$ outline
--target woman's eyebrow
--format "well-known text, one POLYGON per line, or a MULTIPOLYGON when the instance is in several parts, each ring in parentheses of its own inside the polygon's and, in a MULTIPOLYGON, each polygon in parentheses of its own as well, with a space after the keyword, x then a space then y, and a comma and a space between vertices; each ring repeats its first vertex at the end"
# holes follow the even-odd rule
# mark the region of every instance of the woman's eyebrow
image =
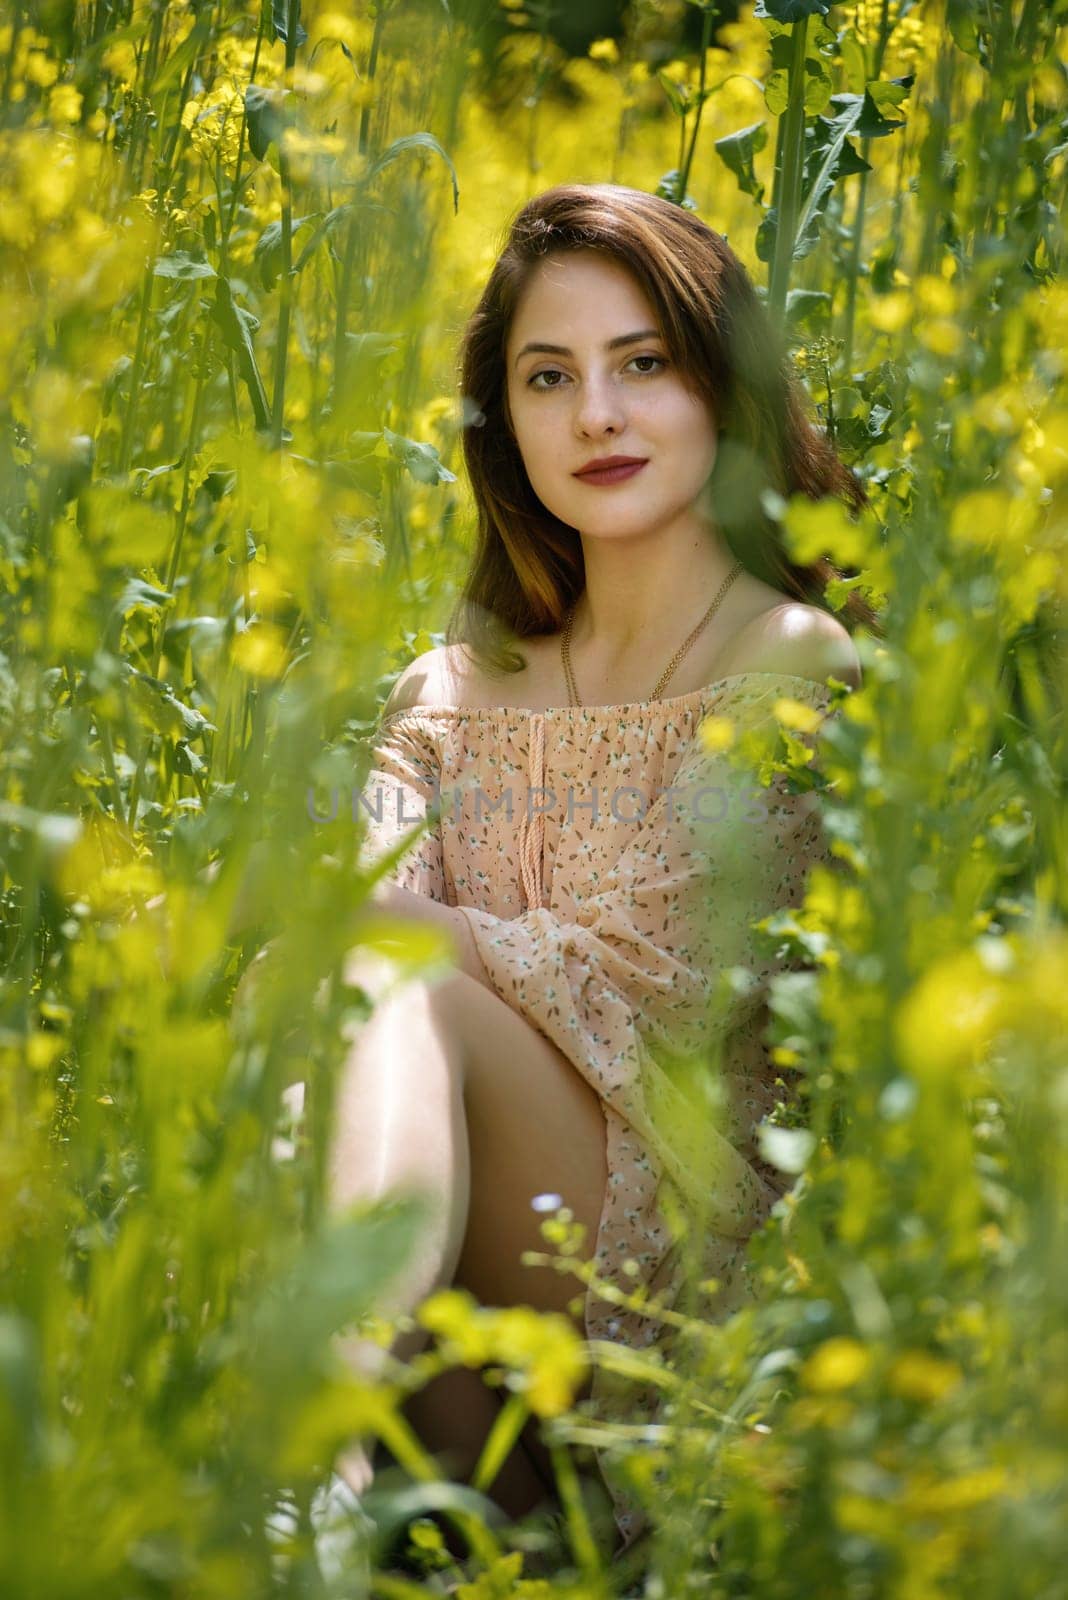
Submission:
MULTIPOLYGON (((603 348, 610 350, 650 338, 660 338, 658 329, 644 329, 616 337, 606 342, 603 348)), ((518 353, 515 359, 516 364, 527 353, 543 353, 569 356, 574 353, 567 347, 545 343, 528 342, 518 353)))

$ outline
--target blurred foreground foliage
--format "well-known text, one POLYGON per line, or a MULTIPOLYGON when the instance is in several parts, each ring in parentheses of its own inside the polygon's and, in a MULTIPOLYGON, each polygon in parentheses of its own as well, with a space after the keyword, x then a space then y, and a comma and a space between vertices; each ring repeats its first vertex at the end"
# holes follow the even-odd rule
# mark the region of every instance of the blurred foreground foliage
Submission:
MULTIPOLYGON (((754 8, 665 0, 562 10, 545 0, 371 5, 51 3, 14 6, 0 30, 0 406, 0 949, 0 1592, 18 1597, 415 1593, 647 1595, 1052 1598, 1066 1562, 1068 967, 1062 606, 1068 509, 1068 293, 1061 278, 1068 116, 1066 0, 760 0, 754 8), (771 1047, 803 1098, 766 1127, 767 1151, 797 1181, 752 1246, 760 1299, 724 1325, 706 1284, 678 1317, 660 1429, 613 1428, 568 1407, 585 1361, 626 1355, 578 1348, 547 1319, 497 1316, 448 1294, 428 1307, 444 1362, 498 1363, 509 1384, 497 1444, 531 1412, 543 1418, 567 1508, 556 1576, 532 1580, 478 1490, 442 1484, 398 1418, 398 1388, 364 1389, 331 1358, 331 1335, 374 1307, 419 1220, 403 1202, 339 1221, 323 1217, 323 1156, 343 1027, 367 1002, 340 979, 343 952, 368 937, 355 827, 313 821, 311 792, 361 782, 370 729, 397 670, 435 642, 464 564, 470 510, 460 473, 454 342, 516 205, 565 178, 657 188, 726 232, 786 326, 815 411, 872 497, 862 520, 798 499, 777 509, 796 560, 833 559, 884 611, 885 639, 860 639, 866 680, 825 742, 825 816, 843 872, 813 874, 804 903, 765 931, 811 967, 775 980, 771 1047), (404 1507, 424 1578, 367 1577, 357 1552, 330 1562, 312 1541, 312 1508, 338 1445, 361 1429, 383 1438, 417 1489, 404 1507), (611 1448, 653 1521, 632 1571, 607 1566, 573 1478, 573 1451, 611 1448), (279 929, 297 933, 264 1005, 235 1020, 231 997, 253 951, 279 929), (426 1508, 462 1529, 471 1553, 461 1574, 426 1508), (296 1121, 281 1091, 300 1079, 308 1093, 296 1121)), ((545 1232, 565 1264, 580 1246, 560 1217, 545 1232)), ((404 961, 419 970, 442 953, 413 939, 404 961)))

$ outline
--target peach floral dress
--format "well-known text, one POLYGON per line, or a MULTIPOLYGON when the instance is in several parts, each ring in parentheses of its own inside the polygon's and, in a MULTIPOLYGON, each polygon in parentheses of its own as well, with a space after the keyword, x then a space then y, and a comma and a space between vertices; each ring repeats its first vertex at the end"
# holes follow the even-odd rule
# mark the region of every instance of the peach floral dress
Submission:
MULTIPOLYGON (((598 1275, 632 1293, 640 1286, 669 1306, 680 1285, 681 1245, 660 1205, 663 1187, 701 1207, 704 1272, 721 1283, 701 1314, 726 1319, 750 1294, 743 1270, 746 1241, 789 1183, 758 1154, 756 1127, 782 1093, 765 1043, 767 978, 789 964, 756 954, 751 924, 782 908, 799 906, 809 866, 831 861, 815 794, 793 792, 782 773, 762 784, 754 761, 742 768, 699 736, 705 718, 726 719, 737 743, 752 730, 776 735, 783 700, 826 714, 831 690, 808 677, 753 671, 726 677, 686 695, 612 706, 524 708, 415 707, 381 719, 361 803, 369 858, 376 859, 407 835, 414 841, 392 868, 393 881, 462 911, 494 990, 567 1056, 600 1096, 606 1124, 607 1181, 594 1255, 598 1275), (719 1115, 698 1118, 672 1071, 672 1061, 697 1055, 722 1086, 719 1115), (727 983, 724 970, 742 967, 746 973, 727 983)), ((666 1335, 665 1325, 638 1311, 611 1305, 589 1287, 585 1302, 586 1337, 647 1350, 666 1335)), ((655 1417, 658 1390, 595 1366, 591 1406, 594 1416, 644 1422, 655 1417)), ((644 1515, 602 1450, 596 1452, 625 1548, 644 1527, 644 1515)), ((815 753, 814 735, 806 728, 791 734, 815 753)))

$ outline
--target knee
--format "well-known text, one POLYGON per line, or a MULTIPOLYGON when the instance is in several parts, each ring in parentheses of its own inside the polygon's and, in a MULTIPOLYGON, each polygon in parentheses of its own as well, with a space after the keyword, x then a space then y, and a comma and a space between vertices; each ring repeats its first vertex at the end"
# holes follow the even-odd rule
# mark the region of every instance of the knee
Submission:
POLYGON ((411 1011, 442 1011, 458 979, 473 982, 461 971, 448 969, 433 975, 409 975, 389 956, 359 945, 346 953, 343 964, 343 980, 347 986, 360 988, 377 1009, 388 1004, 403 1007, 411 1011))

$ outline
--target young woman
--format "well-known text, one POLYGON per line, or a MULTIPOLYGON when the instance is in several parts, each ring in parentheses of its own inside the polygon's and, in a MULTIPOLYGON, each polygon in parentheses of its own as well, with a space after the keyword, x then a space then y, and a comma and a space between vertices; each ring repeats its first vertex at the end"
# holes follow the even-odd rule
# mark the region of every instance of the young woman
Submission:
MULTIPOLYGON (((662 1184, 706 1204, 705 1262, 722 1284, 710 1314, 726 1317, 744 1294, 744 1244, 782 1189, 757 1152, 754 1126, 774 1103, 776 1069, 762 1040, 765 981, 776 966, 753 953, 751 922, 801 900, 807 868, 830 858, 811 797, 780 780, 759 791, 701 736, 707 717, 735 732, 774 728, 784 699, 807 732, 833 697, 827 678, 857 688, 861 669, 850 631, 821 601, 831 565, 792 566, 760 499, 764 488, 864 502, 864 492, 805 414, 802 397, 745 271, 722 238, 684 208, 619 185, 562 185, 539 195, 520 210, 463 339, 464 451, 478 515, 478 548, 444 647, 419 656, 399 677, 381 718, 366 793, 369 858, 377 859, 421 818, 431 820, 374 896, 384 911, 442 926, 455 940, 456 970, 442 979, 379 985, 380 1004, 355 1037, 342 1076, 330 1170, 334 1205, 415 1188, 433 1195, 434 1216, 396 1302, 411 1308, 438 1286, 464 1286, 486 1305, 524 1304, 564 1313, 581 1289, 574 1277, 520 1264, 523 1251, 544 1249, 534 1197, 558 1194, 581 1223, 600 1274, 629 1291, 641 1283, 670 1301, 680 1259, 660 1204, 662 1184), (721 1127, 694 1127, 666 1063, 691 1052, 718 1066, 728 1097, 721 1127), (720 974, 741 963, 756 973, 755 987, 726 995, 720 974)), ((477 1373, 450 1372, 410 1404, 423 1440, 462 1474, 473 1464, 499 1403, 477 1373)), ((545 1451, 531 1427, 493 1489, 501 1504, 518 1516, 547 1496, 545 1451)), ((663 1326, 590 1293, 577 1324, 587 1336, 648 1346, 663 1326)), ((637 1536, 643 1516, 603 1464, 622 1546, 637 1536)), ((374 986, 378 968, 353 951, 351 975, 374 986)), ((583 1394, 609 1402, 612 1390, 598 1369, 583 1394)), ((361 1481, 358 1452, 346 1459, 350 1483, 361 1481)), ((413 1334, 394 1348, 405 1358, 422 1342, 413 1334)), ((855 601, 846 621, 875 623, 855 601)))

